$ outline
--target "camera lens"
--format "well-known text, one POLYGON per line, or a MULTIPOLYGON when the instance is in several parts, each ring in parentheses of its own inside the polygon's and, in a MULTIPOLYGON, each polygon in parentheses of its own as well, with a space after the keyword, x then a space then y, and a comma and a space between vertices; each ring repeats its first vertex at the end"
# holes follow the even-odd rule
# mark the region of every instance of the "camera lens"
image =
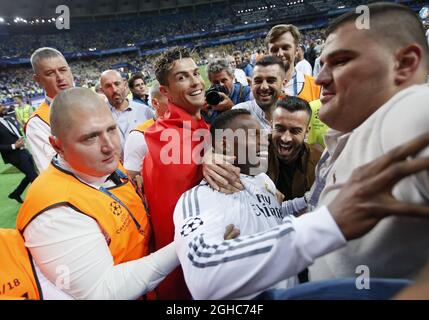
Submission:
POLYGON ((216 105, 220 103, 223 100, 219 93, 215 91, 208 91, 206 95, 206 100, 209 105, 216 105))

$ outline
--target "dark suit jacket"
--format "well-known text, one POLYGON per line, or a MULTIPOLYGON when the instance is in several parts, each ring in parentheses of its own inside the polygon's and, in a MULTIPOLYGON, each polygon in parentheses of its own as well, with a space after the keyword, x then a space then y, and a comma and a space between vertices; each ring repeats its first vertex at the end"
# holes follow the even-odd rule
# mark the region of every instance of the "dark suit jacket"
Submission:
MULTIPOLYGON (((18 159, 22 153, 22 151, 29 152, 24 149, 22 150, 13 150, 12 145, 19 139, 16 135, 11 133, 11 131, 0 122, 0 152, 5 163, 15 163, 18 159)), ((19 132, 18 124, 12 119, 8 118, 15 126, 19 132)))

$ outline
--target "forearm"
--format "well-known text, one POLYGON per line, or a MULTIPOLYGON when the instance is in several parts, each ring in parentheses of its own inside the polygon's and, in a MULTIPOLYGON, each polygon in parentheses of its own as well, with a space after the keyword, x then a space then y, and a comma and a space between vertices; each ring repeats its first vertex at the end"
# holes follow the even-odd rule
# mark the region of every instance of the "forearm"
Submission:
POLYGON ((128 300, 133 299, 137 299, 147 292, 152 290, 172 271, 180 264, 176 254, 174 243, 165 247, 146 257, 114 266, 107 270, 93 289, 86 297, 86 299, 128 300))
POLYGON ((34 219, 27 227, 24 233, 26 244, 40 269, 51 282, 56 284, 61 276, 64 283, 61 289, 76 299, 135 299, 152 289, 172 270, 179 264, 173 245, 168 246, 151 255, 137 260, 115 265, 111 253, 104 237, 98 225, 93 219, 78 213, 69 208, 61 207, 52 209, 34 219))
POLYGON ((297 275, 301 271, 313 263, 316 258, 344 245, 345 241, 341 233, 326 208, 322 207, 311 215, 289 220, 280 226, 252 236, 241 236, 233 240, 215 243, 209 241, 203 233, 196 237, 191 235, 191 240, 186 243, 177 243, 178 253, 189 289, 195 299, 232 299, 252 295, 271 287, 280 281, 297 275))
POLYGON ((12 144, 0 144, 0 151, 10 151, 14 150, 12 146, 12 144))
POLYGON ((296 216, 303 212, 303 211, 307 209, 307 202, 304 196, 300 198, 295 198, 291 200, 285 201, 282 204, 281 210, 283 215, 283 216, 292 215, 296 216))

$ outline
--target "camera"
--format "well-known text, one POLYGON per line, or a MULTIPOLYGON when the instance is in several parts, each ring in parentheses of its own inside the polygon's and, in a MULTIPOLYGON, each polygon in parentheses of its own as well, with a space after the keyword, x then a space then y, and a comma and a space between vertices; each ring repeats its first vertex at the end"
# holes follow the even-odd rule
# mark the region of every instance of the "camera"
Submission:
POLYGON ((218 93, 222 92, 228 96, 229 94, 229 89, 222 85, 216 84, 217 85, 213 85, 207 90, 205 95, 207 103, 214 106, 219 104, 222 100, 223 102, 223 97, 218 93))

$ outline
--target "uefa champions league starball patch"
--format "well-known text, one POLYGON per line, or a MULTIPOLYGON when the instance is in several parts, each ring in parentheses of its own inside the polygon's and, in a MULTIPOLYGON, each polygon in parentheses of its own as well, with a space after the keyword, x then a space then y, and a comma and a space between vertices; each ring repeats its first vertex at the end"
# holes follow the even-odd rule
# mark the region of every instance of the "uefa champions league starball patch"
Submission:
POLYGON ((190 234, 203 224, 203 222, 200 217, 194 217, 186 222, 182 227, 182 229, 180 233, 183 237, 185 237, 190 234))

